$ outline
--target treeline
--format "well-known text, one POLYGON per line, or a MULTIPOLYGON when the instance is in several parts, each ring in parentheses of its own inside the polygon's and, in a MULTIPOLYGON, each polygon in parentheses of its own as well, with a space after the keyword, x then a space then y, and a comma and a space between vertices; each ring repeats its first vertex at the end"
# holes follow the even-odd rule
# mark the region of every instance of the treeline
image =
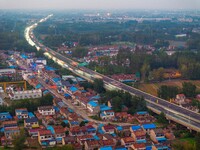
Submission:
POLYGON ((172 98, 175 98, 177 94, 182 93, 187 97, 194 98, 195 98, 197 93, 196 92, 196 86, 190 82, 183 82, 182 84, 182 88, 180 89, 177 87, 173 86, 169 86, 163 85, 160 87, 159 88, 157 94, 158 92, 158 97, 168 100, 172 98))
POLYGON ((146 106, 146 102, 145 102, 144 98, 135 96, 132 96, 130 93, 121 91, 108 91, 102 95, 101 103, 107 103, 109 99, 112 105, 112 109, 116 112, 121 112, 123 110, 124 106, 128 108, 128 113, 133 114, 139 111, 144 111, 148 110, 146 106))
POLYGON ((37 110, 37 107, 41 106, 52 105, 53 103, 53 96, 49 94, 47 95, 46 95, 40 98, 36 99, 30 99, 30 100, 28 99, 13 101, 11 105, 9 106, 0 106, 0 112, 9 112, 12 114, 10 115, 15 115, 15 109, 20 108, 26 108, 29 110, 27 111, 33 112, 37 110))
POLYGON ((121 48, 117 56, 112 58, 106 56, 99 58, 99 63, 92 62, 89 64, 89 68, 90 68, 104 74, 109 75, 120 73, 134 73, 138 71, 141 72, 142 76, 141 76, 143 80, 149 80, 162 81, 164 78, 163 73, 164 75, 164 69, 172 69, 170 68, 178 69, 181 73, 183 78, 188 79, 197 80, 195 79, 200 79, 200 52, 186 51, 181 52, 177 52, 170 56, 165 53, 164 51, 160 51, 156 52, 151 55, 144 53, 146 52, 136 51, 135 53, 131 52, 131 48, 123 49, 121 48))
MULTIPOLYGON (((188 23, 179 22, 163 21, 158 22, 150 21, 145 21, 139 24, 137 21, 117 22, 90 22, 90 23, 82 21, 77 23, 76 21, 68 23, 69 22, 57 22, 53 20, 48 20, 50 21, 45 22, 39 26, 35 29, 35 33, 39 36, 41 34, 47 35, 44 41, 48 46, 53 47, 59 47, 62 43, 79 42, 80 46, 97 45, 101 45, 110 44, 113 42, 125 41, 130 42, 141 44, 149 44, 153 45, 157 48, 170 45, 166 40, 176 40, 187 41, 189 38, 188 44, 190 49, 199 48, 198 41, 194 40, 198 38, 192 32, 193 23, 188 24, 188 23), (191 36, 189 37, 180 39, 176 39, 174 35, 182 33, 184 28, 187 29, 187 33, 191 36), (195 44, 196 46, 190 47, 195 44), (158 38, 160 41, 162 42, 158 42, 158 38)), ((71 44, 66 44, 69 46, 71 44)))

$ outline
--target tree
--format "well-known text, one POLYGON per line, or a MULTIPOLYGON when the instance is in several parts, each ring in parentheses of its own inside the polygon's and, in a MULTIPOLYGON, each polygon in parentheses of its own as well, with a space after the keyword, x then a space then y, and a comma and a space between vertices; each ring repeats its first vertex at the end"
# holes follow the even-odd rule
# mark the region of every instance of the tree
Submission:
POLYGON ((199 150, 200 148, 200 133, 198 132, 195 138, 196 144, 195 142, 196 146, 196 150, 199 150))
POLYGON ((85 126, 85 121, 82 121, 79 126, 81 126, 79 127, 85 126))
POLYGON ((122 100, 118 95, 116 98, 115 96, 112 100, 112 106, 114 111, 117 112, 121 112, 122 108, 122 103, 123 105, 122 100))
POLYGON ((168 124, 168 120, 166 118, 165 114, 162 112, 161 112, 158 117, 158 122, 165 124, 168 124))
POLYGON ((94 89, 97 93, 101 93, 105 92, 104 83, 102 79, 95 79, 93 85, 94 89))
POLYGON ((158 93, 158 97, 162 98, 163 99, 168 100, 175 97, 178 93, 178 88, 174 86, 169 86, 163 85, 160 87, 159 88, 157 92, 158 93))
POLYGON ((78 47, 74 49, 72 53, 72 57, 82 58, 88 54, 88 49, 83 47, 78 47))
POLYGON ((23 149, 25 145, 24 145, 26 138, 24 134, 24 130, 21 130, 20 132, 20 136, 19 134, 18 136, 14 137, 13 144, 14 146, 14 150, 22 150, 23 149))
POLYGON ((184 82, 182 85, 183 88, 182 89, 183 93, 188 97, 195 97, 196 95, 196 86, 190 82, 184 82))

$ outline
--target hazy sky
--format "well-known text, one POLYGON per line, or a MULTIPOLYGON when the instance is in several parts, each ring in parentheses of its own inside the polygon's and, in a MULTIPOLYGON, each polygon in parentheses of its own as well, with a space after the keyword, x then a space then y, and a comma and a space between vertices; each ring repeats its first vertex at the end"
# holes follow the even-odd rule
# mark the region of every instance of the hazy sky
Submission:
POLYGON ((81 9, 98 9, 96 8, 103 9, 200 9, 200 0, 0 0, 0 9, 25 9, 23 8, 30 9, 81 9))

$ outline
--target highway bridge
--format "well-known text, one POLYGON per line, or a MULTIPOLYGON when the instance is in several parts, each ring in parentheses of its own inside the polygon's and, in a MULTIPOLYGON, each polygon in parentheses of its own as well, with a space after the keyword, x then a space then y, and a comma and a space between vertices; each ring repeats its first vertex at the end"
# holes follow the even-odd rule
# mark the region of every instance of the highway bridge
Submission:
POLYGON ((25 37, 30 45, 34 46, 38 49, 36 50, 40 50, 44 51, 45 56, 46 56, 52 59, 56 62, 63 67, 68 69, 75 73, 76 74, 86 79, 91 81, 95 79, 96 78, 100 78, 104 81, 105 85, 106 88, 110 90, 116 89, 117 90, 122 90, 126 92, 128 92, 133 95, 141 96, 142 97, 146 100, 147 106, 150 109, 154 112, 158 114, 162 112, 164 112, 166 116, 166 118, 173 121, 183 125, 187 127, 188 129, 200 132, 200 114, 189 110, 180 106, 176 105, 165 100, 149 94, 140 90, 137 89, 124 84, 108 77, 98 73, 94 71, 84 67, 78 67, 78 65, 73 65, 78 63, 76 63, 76 62, 47 47, 38 41, 35 37, 33 33, 34 28, 36 28, 38 24, 45 21, 49 18, 53 16, 51 15, 50 15, 45 18, 34 24, 26 28, 25 33, 25 37))

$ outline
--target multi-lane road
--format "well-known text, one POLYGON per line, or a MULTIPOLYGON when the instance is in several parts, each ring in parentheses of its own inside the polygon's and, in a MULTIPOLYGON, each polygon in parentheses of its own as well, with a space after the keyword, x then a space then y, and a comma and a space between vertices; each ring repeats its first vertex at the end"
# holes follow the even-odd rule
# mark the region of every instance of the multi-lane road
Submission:
MULTIPOLYGON (((84 67, 79 67, 72 65, 74 61, 56 52, 45 46, 37 40, 33 34, 33 29, 37 27, 38 23, 31 26, 27 27, 25 34, 25 36, 27 40, 31 45, 36 47, 39 51, 39 49, 44 51, 50 55, 52 59, 54 59, 56 62, 61 61, 60 65, 64 67, 66 67, 75 73, 87 79, 94 79, 90 77, 96 76, 101 77, 106 85, 110 85, 114 87, 115 87, 115 89, 123 90, 132 94, 133 95, 141 96, 146 100, 148 108, 152 110, 157 113, 163 112, 165 113, 167 118, 183 125, 191 129, 196 131, 200 131, 200 114, 189 110, 180 106, 176 105, 165 100, 154 96, 129 86, 103 75, 84 67)), ((47 20, 50 16, 47 17, 43 19, 43 21, 38 21, 40 22, 47 20)))

